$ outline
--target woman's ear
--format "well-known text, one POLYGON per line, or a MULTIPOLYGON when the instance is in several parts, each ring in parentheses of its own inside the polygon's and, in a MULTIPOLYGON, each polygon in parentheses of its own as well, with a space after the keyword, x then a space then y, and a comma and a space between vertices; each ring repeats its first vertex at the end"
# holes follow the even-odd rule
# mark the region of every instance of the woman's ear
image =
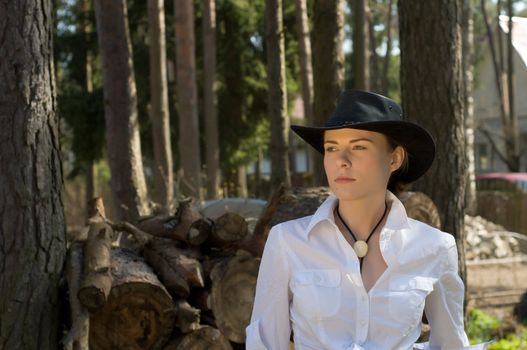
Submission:
POLYGON ((397 146, 392 152, 391 156, 390 167, 390 171, 393 172, 399 169, 402 165, 406 156, 405 151, 402 146, 397 146))

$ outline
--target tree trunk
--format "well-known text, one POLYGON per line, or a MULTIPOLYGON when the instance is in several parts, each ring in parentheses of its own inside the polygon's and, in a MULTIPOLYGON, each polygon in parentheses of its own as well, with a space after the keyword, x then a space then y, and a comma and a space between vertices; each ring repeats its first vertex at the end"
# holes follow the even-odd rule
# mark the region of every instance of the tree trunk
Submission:
POLYGON ((196 77, 193 0, 174 0, 174 9, 176 56, 177 96, 177 106, 179 121, 179 148, 181 193, 187 196, 191 196, 201 201, 203 199, 201 187, 201 165, 198 122, 196 77))
POLYGON ((219 198, 219 184, 220 178, 219 167, 219 151, 217 105, 216 94, 217 89, 216 76, 216 13, 214 0, 203 0, 203 34, 204 86, 204 107, 206 140, 206 157, 207 179, 207 199, 215 199, 219 198))
MULTIPOLYGON (((89 0, 82 0, 81 6, 82 16, 83 46, 83 53, 85 61, 84 64, 84 84, 85 92, 89 95, 93 93, 93 73, 92 68, 93 54, 91 50, 91 39, 92 25, 90 17, 91 9, 89 0)), ((94 159, 86 160, 85 169, 85 183, 86 187, 85 194, 85 200, 84 205, 88 205, 86 204, 95 197, 95 168, 94 159)))
POLYGON ((460 276, 466 281, 463 226, 464 220, 466 176, 467 169, 466 162, 463 108, 463 79, 461 55, 461 18, 462 0, 450 1, 444 0, 420 2, 405 0, 398 0, 400 29, 402 105, 407 119, 415 121, 429 130, 438 142, 436 158, 432 167, 425 176, 414 184, 414 189, 423 192, 429 196, 438 207, 443 230, 453 235, 456 239, 458 247, 460 276), (429 45, 433 42, 442 44, 429 45))
POLYGON ((385 28, 386 36, 386 53, 384 57, 383 63, 382 76, 381 93, 387 95, 389 88, 389 70, 391 54, 392 46, 392 22, 393 0, 388 0, 387 11, 386 30, 385 28))
POLYGON ((164 0, 148 0, 148 6, 150 69, 150 96, 151 102, 150 115, 152 122, 155 164, 154 171, 154 191, 153 200, 161 205, 165 213, 169 212, 173 203, 173 167, 172 152, 170 134, 170 126, 168 102, 168 93, 166 69, 165 26, 164 0))
POLYGON ((520 134, 518 126, 518 118, 516 114, 514 105, 515 101, 514 94, 515 91, 514 86, 514 59, 515 51, 512 44, 513 28, 513 0, 507 0, 507 9, 509 17, 508 25, 507 44, 507 60, 508 106, 510 131, 505 139, 507 143, 508 157, 511 160, 512 166, 510 170, 516 172, 520 171, 520 134))
POLYGON ((62 306, 64 295, 60 295, 59 286, 66 254, 64 213, 62 199, 63 183, 59 144, 59 124, 56 112, 52 38, 53 34, 53 15, 51 1, 4 1, 0 6, 0 58, 0 139, 2 143, 0 150, 0 249, 1 270, 0 279, 0 348, 13 350, 20 349, 59 349, 62 306))
POLYGON ((367 0, 354 0, 352 9, 354 14, 353 33, 353 52, 354 62, 353 73, 354 88, 364 90, 369 90, 370 86, 369 81, 369 45, 367 15, 367 0))
POLYGON ((238 197, 247 197, 248 195, 247 182, 247 174, 245 165, 238 165, 236 169, 237 178, 236 185, 237 183, 237 188, 236 192, 238 197))
POLYGON ((475 216, 477 207, 477 203, 475 173, 474 134, 475 121, 474 116, 473 93, 473 29, 472 6, 470 0, 463 0, 462 35, 462 50, 463 78, 463 87, 466 142, 466 153, 468 169, 468 173, 466 191, 466 210, 468 214, 475 216))
POLYGON ((285 69, 285 59, 284 40, 282 6, 282 0, 266 0, 266 11, 265 15, 266 33, 267 67, 268 77, 269 97, 268 101, 269 107, 269 114, 271 126, 271 142, 270 146, 271 162, 271 188, 277 187, 281 182, 290 187, 290 174, 289 169, 288 146, 289 120, 287 113, 287 95, 285 69))
MULTIPOLYGON (((518 121, 510 100, 514 100, 513 91, 508 91, 515 85, 509 79, 513 80, 513 71, 508 72, 509 69, 513 69, 512 64, 509 60, 512 60, 512 51, 508 59, 508 71, 505 70, 503 53, 502 32, 499 25, 499 15, 501 11, 501 1, 497 1, 497 16, 496 20, 497 26, 496 40, 498 44, 497 50, 488 17, 485 5, 485 1, 481 0, 480 5, 485 25, 493 64, 496 86, 500 103, 500 115, 502 123, 502 130, 505 152, 501 151, 493 137, 490 135, 490 131, 483 126, 479 128, 488 139, 494 151, 507 166, 509 170, 515 172, 519 171, 520 162, 519 145, 519 132, 517 126, 518 121)), ((507 33, 507 42, 508 48, 511 38, 507 33)), ((508 27, 512 27, 512 24, 509 17, 508 27)), ((508 13, 512 15, 512 7, 508 13)), ((512 29, 507 32, 511 33, 512 29)))
MULTIPOLYGON (((299 52, 302 87, 302 94, 304 110, 304 117, 307 125, 314 125, 314 115, 313 106, 314 94, 313 79, 312 56, 310 34, 307 10, 306 0, 295 0, 295 14, 297 34, 299 45, 299 52)), ((314 164, 317 156, 317 151, 308 146, 308 156, 311 161, 306 163, 314 164)), ((309 165, 306 170, 310 171, 309 165)))
POLYGON ((132 60, 132 50, 129 36, 126 4, 125 0, 115 1, 94 0, 97 28, 102 64, 105 106, 106 132, 106 143, 111 173, 111 185, 118 218, 124 220, 133 221, 146 211, 147 192, 143 170, 139 132, 137 105, 137 97, 132 60))
MULTIPOLYGON (((344 22, 342 4, 342 0, 314 0, 314 9, 313 48, 314 98, 314 116, 316 125, 323 125, 335 109, 339 95, 344 86, 344 53, 342 47, 344 32, 343 28, 344 22)), ((322 156, 318 154, 313 164, 314 185, 327 185, 322 156)))

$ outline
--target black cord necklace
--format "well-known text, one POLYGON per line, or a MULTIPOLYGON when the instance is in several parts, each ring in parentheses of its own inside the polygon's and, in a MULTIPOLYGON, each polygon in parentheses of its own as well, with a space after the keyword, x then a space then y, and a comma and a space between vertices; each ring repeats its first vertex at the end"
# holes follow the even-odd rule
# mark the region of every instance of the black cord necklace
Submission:
POLYGON ((363 259, 368 252, 368 242, 372 235, 375 231, 384 217, 387 211, 387 205, 385 201, 385 208, 384 212, 382 216, 369 235, 365 241, 361 240, 357 240, 354 234, 342 218, 339 212, 339 207, 337 203, 336 211, 338 216, 340 220, 352 236, 355 241, 353 248, 357 255, 359 259, 360 263, 360 269, 362 270, 363 259))

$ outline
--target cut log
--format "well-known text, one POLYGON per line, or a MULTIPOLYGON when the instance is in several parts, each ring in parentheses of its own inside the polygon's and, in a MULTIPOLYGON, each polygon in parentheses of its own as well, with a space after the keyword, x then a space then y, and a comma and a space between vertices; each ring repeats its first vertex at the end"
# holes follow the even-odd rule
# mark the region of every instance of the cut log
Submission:
POLYGON ((286 188, 282 183, 273 193, 256 224, 253 233, 246 238, 238 248, 250 252, 253 256, 258 257, 262 256, 263 251, 268 234, 270 225, 274 216, 275 216, 280 205, 286 196, 286 188))
POLYGON ((106 219, 106 215, 105 210, 103 199, 100 197, 96 197, 94 198, 88 202, 87 209, 87 218, 88 223, 91 223, 93 219, 91 218, 98 218, 106 219))
POLYGON ((232 350, 232 347, 230 343, 219 330, 209 326, 201 326, 200 328, 188 334, 180 336, 170 342, 163 350, 185 350, 189 349, 196 350, 232 350))
POLYGON ((284 194, 280 201, 278 208, 269 225, 271 227, 279 223, 290 220, 314 214, 318 208, 327 198, 331 193, 328 187, 312 187, 308 188, 302 187, 293 187, 284 194))
POLYGON ((93 314, 90 321, 90 348, 95 350, 102 349, 162 349, 171 335, 174 326, 176 308, 172 299, 153 271, 146 263, 144 259, 129 251, 120 248, 112 250, 112 270, 113 284, 105 306, 93 314))
POLYGON ((221 251, 223 255, 232 255, 243 245, 242 240, 248 236, 248 225, 244 218, 237 214, 231 213, 225 213, 214 220, 213 228, 210 232, 208 240, 201 245, 201 248, 207 252, 213 251, 221 251))
POLYGON ((110 271, 111 263, 111 238, 113 231, 110 226, 103 222, 93 222, 88 233, 88 238, 84 247, 84 274, 81 286, 78 292, 78 297, 82 305, 87 308, 90 312, 102 307, 106 301, 112 285, 112 279, 110 271))
POLYGON ((199 211, 192 206, 192 200, 189 199, 184 201, 180 201, 178 208, 174 216, 158 216, 141 218, 136 226, 143 231, 155 236, 173 239, 186 242, 193 245, 198 245, 205 241, 208 235, 209 226, 200 224, 192 225, 198 220, 203 219, 199 211), (203 227, 203 232, 199 231, 203 227))
POLYGON ((246 251, 239 250, 235 256, 224 259, 213 267, 211 273, 212 289, 211 287, 212 296, 211 305, 216 321, 218 329, 231 341, 238 343, 245 343, 245 329, 249 323, 253 304, 259 264, 259 260, 246 251))
POLYGON ((81 283, 83 264, 83 242, 73 242, 68 250, 66 268, 66 274, 68 286, 70 307, 72 323, 70 330, 63 340, 65 350, 89 350, 89 313, 81 304, 77 296, 81 283))
POLYGON ((407 213, 408 217, 421 221, 430 225, 439 229, 441 224, 438 210, 433 202, 430 197, 425 194, 421 192, 403 192, 399 197, 405 208, 407 213))
POLYGON ((180 297, 187 298, 190 293, 190 288, 195 287, 204 287, 204 283, 203 270, 201 264, 198 260, 199 256, 196 251, 186 249, 182 249, 174 245, 174 241, 169 239, 156 238, 151 240, 149 244, 145 246, 144 255, 150 265, 152 266, 167 289, 174 297, 180 297))
POLYGON ((142 251, 144 247, 153 237, 153 236, 141 230, 128 222, 123 222, 115 224, 110 222, 111 225, 114 230, 124 232, 132 235, 136 243, 131 249, 138 253, 142 251))
POLYGON ((182 333, 188 333, 194 331, 200 327, 200 315, 201 313, 199 309, 195 308, 189 304, 186 300, 181 299, 176 301, 176 309, 177 307, 176 316, 176 325, 182 333))

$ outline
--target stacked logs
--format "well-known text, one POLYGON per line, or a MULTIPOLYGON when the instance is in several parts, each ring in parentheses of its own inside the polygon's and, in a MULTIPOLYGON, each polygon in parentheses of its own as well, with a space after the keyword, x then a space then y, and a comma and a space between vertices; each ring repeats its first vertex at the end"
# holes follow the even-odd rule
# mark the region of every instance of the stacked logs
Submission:
POLYGON ((269 230, 269 224, 286 189, 280 186, 267 205, 252 232, 249 231, 247 221, 236 213, 227 213, 215 218, 203 217, 190 200, 180 201, 175 215, 143 217, 135 223, 123 222, 115 223, 106 217, 102 201, 99 197, 91 203, 87 225, 69 245, 67 264, 67 277, 72 318, 70 330, 63 340, 66 349, 235 349, 244 349, 245 329, 250 320, 260 259, 269 230))

